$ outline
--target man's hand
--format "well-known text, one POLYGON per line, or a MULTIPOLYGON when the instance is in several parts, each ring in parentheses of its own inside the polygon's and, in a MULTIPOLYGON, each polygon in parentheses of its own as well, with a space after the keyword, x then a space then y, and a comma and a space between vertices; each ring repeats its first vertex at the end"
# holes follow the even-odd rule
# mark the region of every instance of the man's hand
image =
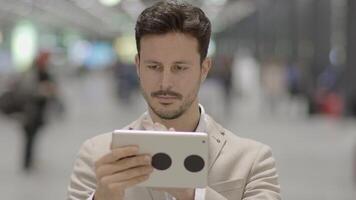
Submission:
MULTIPOLYGON (((175 197, 176 199, 181 200, 194 200, 195 193, 195 189, 189 188, 152 188, 152 189, 163 192, 166 192, 175 197)), ((142 124, 145 130, 165 131, 175 131, 175 129, 173 128, 168 128, 161 124, 156 122, 157 123, 152 123, 151 121, 147 120, 143 120, 142 124)))
POLYGON ((138 155, 138 146, 126 146, 128 147, 117 148, 112 150, 111 152, 104 156, 95 163, 96 170, 95 170, 97 181, 97 187, 94 199, 97 200, 123 200, 126 189, 130 187, 134 186, 148 179, 149 176, 153 169, 151 165, 151 157, 148 155, 138 155))

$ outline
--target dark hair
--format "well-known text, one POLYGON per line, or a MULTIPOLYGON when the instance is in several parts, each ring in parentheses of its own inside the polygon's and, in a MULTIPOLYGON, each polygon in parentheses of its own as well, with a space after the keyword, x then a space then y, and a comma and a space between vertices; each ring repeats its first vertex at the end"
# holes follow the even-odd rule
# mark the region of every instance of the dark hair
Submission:
POLYGON ((172 32, 179 32, 184 34, 188 34, 192 36, 197 39, 198 43, 198 50, 202 61, 206 58, 210 40, 211 30, 211 25, 210 21, 201 9, 190 4, 186 3, 180 3, 176 1, 162 1, 157 3, 152 6, 145 9, 140 15, 136 23, 135 31, 136 43, 138 54, 140 53, 140 41, 142 37, 146 35, 157 34, 164 34, 172 32))

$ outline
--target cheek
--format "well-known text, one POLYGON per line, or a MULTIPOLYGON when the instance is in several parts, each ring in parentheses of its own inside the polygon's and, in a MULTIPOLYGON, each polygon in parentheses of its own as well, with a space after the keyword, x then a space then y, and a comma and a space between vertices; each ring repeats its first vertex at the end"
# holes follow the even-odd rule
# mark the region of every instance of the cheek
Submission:
POLYGON ((190 93, 194 90, 200 86, 200 78, 199 74, 192 74, 192 73, 188 75, 180 78, 178 82, 177 80, 177 85, 180 90, 185 91, 186 94, 190 93))
POLYGON ((186 73, 185 74, 185 75, 181 77, 180 78, 181 82, 184 84, 188 84, 192 86, 198 84, 196 83, 200 82, 200 73, 196 71, 190 71, 186 73))
POLYGON ((140 83, 142 88, 146 91, 150 91, 157 90, 157 86, 159 88, 158 82, 156 78, 152 76, 149 76, 141 74, 140 79, 140 83))

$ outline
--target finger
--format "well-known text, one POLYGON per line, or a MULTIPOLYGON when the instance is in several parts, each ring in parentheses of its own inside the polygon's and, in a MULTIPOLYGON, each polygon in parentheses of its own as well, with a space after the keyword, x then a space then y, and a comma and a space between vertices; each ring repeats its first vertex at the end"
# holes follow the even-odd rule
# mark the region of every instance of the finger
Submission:
POLYGON ((111 152, 105 155, 96 162, 95 165, 97 167, 101 166, 99 165, 107 164, 111 163, 123 158, 137 155, 138 153, 138 146, 124 146, 126 147, 121 147, 113 149, 112 150, 111 152))
POLYGON ((175 129, 173 128, 169 128, 169 131, 173 131, 174 133, 175 129))
POLYGON ((149 175, 144 175, 142 176, 136 177, 128 180, 117 183, 113 183, 109 185, 109 188, 112 190, 119 189, 117 188, 124 189, 125 189, 136 185, 147 180, 149 177, 149 175))
POLYGON ((109 185, 109 184, 121 182, 129 180, 139 176, 148 175, 153 171, 153 167, 151 166, 143 166, 141 167, 133 168, 108 176, 104 177, 100 180, 102 184, 109 185))
POLYGON ((144 155, 140 155, 133 157, 127 158, 117 161, 114 163, 103 165, 102 166, 98 168, 96 173, 98 178, 103 177, 109 175, 132 168, 142 166, 150 166, 151 164, 151 156, 146 154, 144 155))

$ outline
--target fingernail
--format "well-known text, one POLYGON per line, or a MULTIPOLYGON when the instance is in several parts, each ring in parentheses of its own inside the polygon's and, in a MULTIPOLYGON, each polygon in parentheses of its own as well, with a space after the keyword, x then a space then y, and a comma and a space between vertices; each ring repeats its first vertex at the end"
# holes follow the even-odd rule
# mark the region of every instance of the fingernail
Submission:
POLYGON ((145 158, 145 162, 146 160, 147 162, 151 161, 151 157, 149 156, 145 156, 144 160, 145 158))
POLYGON ((139 151, 139 147, 137 146, 132 146, 133 151, 139 151))

